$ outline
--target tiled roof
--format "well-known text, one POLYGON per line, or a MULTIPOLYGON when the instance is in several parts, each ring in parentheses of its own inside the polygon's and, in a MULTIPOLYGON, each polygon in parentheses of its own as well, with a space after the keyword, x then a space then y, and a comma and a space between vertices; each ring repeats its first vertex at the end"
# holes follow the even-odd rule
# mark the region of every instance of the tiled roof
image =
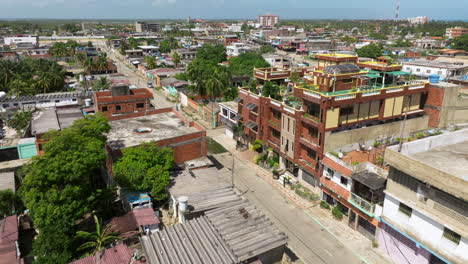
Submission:
POLYGON ((128 248, 125 244, 119 244, 112 248, 107 249, 102 252, 94 254, 96 255, 86 257, 72 262, 69 264, 133 264, 140 263, 139 261, 131 262, 131 259, 135 250, 135 249, 128 248))
POLYGON ((11 264, 18 263, 19 260, 16 253, 16 245, 15 243, 18 239, 18 230, 16 216, 9 216, 0 220, 0 264, 11 264))
POLYGON ((331 159, 327 157, 325 157, 322 159, 322 163, 326 165, 328 167, 346 176, 351 176, 352 172, 351 170, 342 166, 331 159))
POLYGON ((123 234, 137 230, 140 226, 151 225, 155 225, 160 223, 159 218, 155 214, 152 208, 142 208, 140 209, 135 209, 120 217, 115 217, 111 220, 110 225, 111 225, 110 232, 116 232, 120 234, 123 234))

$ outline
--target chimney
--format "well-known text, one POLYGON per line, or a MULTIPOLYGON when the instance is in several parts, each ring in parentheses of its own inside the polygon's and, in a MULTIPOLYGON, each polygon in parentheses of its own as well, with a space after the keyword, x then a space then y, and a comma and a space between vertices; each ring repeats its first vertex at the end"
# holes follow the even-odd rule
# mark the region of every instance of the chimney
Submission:
POLYGON ((179 223, 185 223, 185 213, 188 212, 188 197, 186 196, 182 196, 178 198, 179 206, 179 223))

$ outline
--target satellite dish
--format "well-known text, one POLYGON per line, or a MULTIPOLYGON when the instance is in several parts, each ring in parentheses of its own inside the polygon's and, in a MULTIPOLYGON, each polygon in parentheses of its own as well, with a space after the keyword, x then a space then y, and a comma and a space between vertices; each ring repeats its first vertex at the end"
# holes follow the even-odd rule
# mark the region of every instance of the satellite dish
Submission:
POLYGON ((339 152, 338 155, 338 156, 341 160, 344 156, 342 152, 339 152))

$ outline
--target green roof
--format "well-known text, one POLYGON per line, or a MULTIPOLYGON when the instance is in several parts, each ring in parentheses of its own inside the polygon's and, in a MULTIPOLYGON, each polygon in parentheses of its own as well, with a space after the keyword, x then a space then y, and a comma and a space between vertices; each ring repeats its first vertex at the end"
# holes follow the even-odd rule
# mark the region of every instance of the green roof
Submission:
POLYGON ((412 73, 401 71, 394 71, 392 72, 386 72, 385 74, 393 75, 396 76, 405 75, 409 75, 412 73))

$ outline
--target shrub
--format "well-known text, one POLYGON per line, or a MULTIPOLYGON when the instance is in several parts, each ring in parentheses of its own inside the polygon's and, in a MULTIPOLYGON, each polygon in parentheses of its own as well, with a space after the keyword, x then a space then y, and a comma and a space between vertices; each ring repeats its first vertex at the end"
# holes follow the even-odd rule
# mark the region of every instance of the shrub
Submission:
POLYGON ((339 157, 338 153, 333 151, 330 151, 329 153, 334 156, 337 157, 339 157))
POLYGON ((421 139, 425 137, 425 134, 421 132, 419 133, 418 133, 414 136, 418 139, 421 139))
POLYGON ((384 157, 383 156, 380 156, 376 157, 376 163, 380 165, 383 165, 384 159, 384 157))
POLYGON ((343 217, 343 213, 342 213, 340 208, 338 206, 334 206, 336 207, 333 207, 332 212, 332 214, 336 219, 341 220, 343 217))
POLYGON ((355 161, 351 163, 353 164, 351 165, 356 166, 360 164, 360 162, 359 161, 355 161))
POLYGON ((330 209, 330 208, 329 204, 324 201, 321 201, 320 203, 320 207, 326 209, 330 209))
POLYGON ((374 148, 375 147, 376 148, 380 146, 382 144, 380 142, 376 141, 373 143, 374 148))
POLYGON ((262 159, 263 158, 262 156, 264 155, 258 154, 254 156, 253 162, 258 165, 262 159))
POLYGON ((310 201, 315 201, 319 199, 319 196, 313 193, 307 188, 303 186, 300 184, 296 184, 295 186, 294 184, 294 189, 295 193, 301 197, 310 201))
POLYGON ((253 150, 258 151, 256 152, 261 152, 263 147, 263 143, 264 145, 263 141, 262 141, 258 139, 254 141, 253 146, 253 150))

